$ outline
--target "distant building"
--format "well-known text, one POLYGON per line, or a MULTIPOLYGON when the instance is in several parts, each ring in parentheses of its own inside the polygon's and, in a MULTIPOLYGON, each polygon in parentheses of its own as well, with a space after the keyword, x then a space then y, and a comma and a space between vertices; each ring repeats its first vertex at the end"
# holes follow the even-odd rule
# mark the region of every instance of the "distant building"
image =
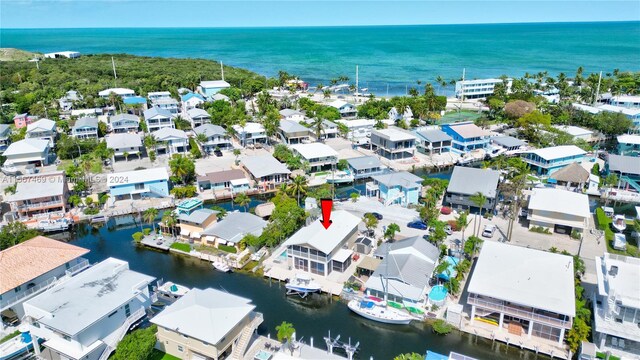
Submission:
POLYGON ((201 105, 205 102, 205 98, 201 95, 196 93, 189 92, 181 97, 182 107, 182 112, 185 113, 191 109, 197 108, 197 107, 201 105))
POLYGON ((135 96, 135 91, 130 89, 124 88, 110 88, 99 92, 98 95, 103 98, 107 98, 108 99, 111 94, 114 93, 114 94, 123 98, 131 97, 135 96))
POLYGON ((604 111, 615 113, 620 113, 624 115, 631 120, 635 128, 636 133, 640 128, 640 108, 630 108, 611 105, 602 105, 598 107, 598 108, 604 111))
POLYGON ((165 167, 160 168, 155 168, 115 173, 111 173, 107 175, 107 186, 113 200, 132 199, 137 199, 149 197, 169 197, 169 176, 165 167))
POLYGON ((192 127, 195 128, 202 125, 207 124, 211 122, 211 118, 208 112, 202 109, 196 108, 191 108, 186 113, 187 117, 191 123, 192 127))
POLYGON ((413 157, 415 154, 417 138, 410 133, 394 127, 395 128, 391 128, 376 130, 372 130, 371 135, 371 144, 377 148, 376 153, 386 158, 393 160, 413 157))
POLYGON ((148 92, 147 97, 152 104, 161 99, 170 99, 172 94, 168 91, 160 91, 156 92, 148 92))
POLYGON ((130 97, 125 97, 123 100, 123 104, 137 115, 141 115, 141 111, 142 112, 148 109, 147 103, 147 99, 145 97, 139 96, 128 96, 130 97))
POLYGON ((597 286, 593 299, 594 333, 594 342, 600 352, 624 359, 636 359, 640 358, 640 313, 640 259, 624 256, 606 253, 601 257, 595 257, 596 264, 597 286))
POLYGON ((422 183, 423 179, 411 173, 404 171, 399 172, 391 172, 384 174, 371 176, 373 182, 366 183, 366 192, 367 196, 377 197, 387 206, 393 204, 399 204, 403 206, 414 205, 418 204, 418 200, 422 190, 422 183))
POLYGON ((579 140, 577 139, 583 140, 587 142, 590 142, 594 140, 593 136, 594 132, 590 130, 583 128, 575 126, 565 125, 555 125, 554 128, 570 135, 574 140, 579 140))
POLYGON ((4 165, 5 167, 10 165, 19 166, 23 166, 33 164, 37 166, 44 166, 49 164, 50 156, 50 143, 48 140, 27 138, 10 144, 2 155, 6 158, 4 165))
POLYGON ((493 211, 497 203, 498 191, 498 186, 500 179, 500 172, 488 169, 483 169, 455 166, 442 203, 453 208, 464 209, 479 208, 470 198, 478 193, 483 194, 486 198, 485 203, 481 206, 481 210, 486 211, 493 211))
POLYGON ((112 258, 108 258, 29 300, 24 303, 25 317, 29 325, 29 330, 35 344, 42 340, 43 351, 39 346, 34 346, 36 355, 47 360, 70 359, 106 359, 131 326, 146 316, 146 310, 151 304, 151 291, 155 278, 130 270, 127 262, 112 258))
POLYGON ((170 97, 168 98, 160 98, 152 102, 152 107, 157 107, 157 108, 165 110, 174 115, 178 114, 180 109, 178 101, 170 97))
POLYGON ((586 152, 580 148, 574 145, 564 145, 562 146, 557 146, 533 150, 522 154, 523 160, 530 165, 531 169, 541 175, 548 175, 561 168, 567 165, 575 162, 579 163, 583 161, 586 152))
POLYGON ((452 142, 453 138, 439 129, 426 129, 424 130, 419 130, 414 132, 417 138, 417 150, 422 153, 427 154, 436 154, 447 153, 451 151, 452 142))
POLYGON ((249 188, 249 182, 242 170, 238 169, 234 169, 230 170, 227 170, 207 173, 205 176, 198 176, 197 179, 198 187, 202 190, 228 190, 233 193, 237 193, 247 191, 249 188))
POLYGON ((611 154, 609 154, 605 167, 606 173, 613 173, 617 174, 620 180, 619 186, 622 187, 622 184, 627 184, 627 188, 631 187, 636 191, 640 191, 640 156, 626 156, 611 154))
POLYGON ((284 109, 279 111, 280 114, 283 121, 284 120, 299 122, 305 120, 305 115, 300 112, 296 110, 290 109, 284 109))
MULTIPOLYGON (((497 84, 503 83, 503 79, 492 78, 488 79, 481 79, 471 80, 457 81, 455 87, 455 96, 459 99, 475 99, 484 98, 493 95, 496 83, 497 84)), ((512 79, 506 79, 507 85, 507 92, 510 92, 512 83, 512 79)))
POLYGON ((368 137, 370 137, 376 123, 376 120, 362 119, 356 119, 352 120, 337 120, 336 123, 345 125, 348 129, 347 138, 355 142, 359 142, 366 141, 366 143, 370 143, 368 137))
POLYGON ((78 58, 81 56, 80 52, 74 51, 63 51, 59 52, 45 53, 44 56, 46 58, 56 59, 57 58, 78 58))
POLYGON ((24 138, 31 139, 38 139, 47 140, 52 148, 55 143, 56 135, 57 137, 56 125, 55 121, 47 119, 41 119, 39 120, 27 125, 27 130, 24 138))
POLYGON ((58 100, 58 103, 62 111, 70 111, 73 107, 76 102, 83 100, 83 97, 77 91, 73 90, 68 90, 65 95, 58 100))
POLYGON ((591 216, 589 206, 589 200, 587 195, 566 190, 551 188, 534 188, 529 199, 527 220, 529 221, 529 228, 540 227, 559 233, 570 234, 574 231, 582 232, 587 229, 591 216))
POLYGON ((522 150, 526 147, 526 142, 514 137, 510 136, 498 136, 494 137, 491 137, 490 140, 494 148, 502 149, 506 152, 516 152, 522 150))
POLYGON ((98 118, 84 117, 77 120, 71 130, 71 136, 80 139, 98 139, 98 118))
POLYGON ((15 116, 14 115, 13 121, 16 128, 19 129, 25 127, 30 124, 38 120, 40 118, 37 116, 33 115, 29 115, 26 113, 22 113, 24 114, 19 114, 15 116))
POLYGON ((490 141, 490 132, 481 128, 470 122, 460 122, 462 123, 446 124, 442 125, 442 131, 452 137, 452 150, 463 154, 478 149, 486 149, 490 141))
POLYGON ((348 117, 353 117, 357 115, 357 111, 356 106, 343 100, 336 100, 332 102, 327 105, 336 108, 340 113, 341 117, 345 118, 348 117))
POLYGON ((337 163, 338 153, 329 146, 322 143, 314 142, 316 143, 290 145, 290 148, 294 154, 300 156, 301 159, 309 164, 310 170, 308 171, 319 171, 324 168, 328 168, 336 165, 337 163))
POLYGON ((166 110, 155 107, 145 110, 143 114, 147 127, 147 132, 153 132, 165 128, 175 128, 174 121, 173 123, 174 114, 173 114, 166 110))
POLYGON ((620 96, 615 96, 610 99, 611 106, 612 105, 621 107, 632 108, 640 108, 640 96, 634 95, 618 95, 620 96))
POLYGON ((208 124, 204 124, 193 129, 196 134, 204 134, 207 138, 206 142, 200 144, 203 150, 208 153, 212 153, 216 148, 223 150, 232 149, 233 147, 232 143, 230 138, 222 127, 218 125, 208 124))
POLYGON ((109 117, 109 130, 115 133, 119 133, 138 132, 140 120, 138 116, 130 114, 117 114, 109 117))
POLYGON ((35 217, 48 219, 52 216, 62 217, 66 214, 69 191, 66 177, 63 172, 54 172, 21 176, 17 178, 16 185, 16 190, 14 194, 6 196, 5 200, 10 206, 13 219, 25 220, 35 217))
POLYGON ((226 292, 209 288, 204 290, 198 289, 192 289, 174 303, 167 307, 150 321, 158 326, 157 337, 158 341, 156 347, 166 353, 181 359, 220 359, 224 358, 243 359, 254 333, 263 320, 263 315, 255 311, 255 306, 251 304, 251 300, 230 294, 226 292))
POLYGON ((231 85, 227 82, 223 80, 215 80, 213 81, 201 81, 198 88, 200 93, 206 98, 210 98, 216 94, 220 91, 224 89, 230 88, 231 85))
POLYGON ((113 160, 115 161, 117 157, 124 158, 126 161, 130 155, 136 155, 139 157, 141 156, 142 146, 142 141, 140 137, 137 133, 118 133, 109 135, 105 138, 108 149, 113 149, 114 151, 113 160))

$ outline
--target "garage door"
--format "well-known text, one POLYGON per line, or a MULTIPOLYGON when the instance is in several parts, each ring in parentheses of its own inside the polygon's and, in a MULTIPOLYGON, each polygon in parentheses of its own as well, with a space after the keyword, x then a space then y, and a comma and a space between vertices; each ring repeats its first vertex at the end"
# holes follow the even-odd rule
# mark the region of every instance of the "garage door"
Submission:
POLYGON ((191 351, 191 355, 190 359, 193 360, 207 360, 209 359, 205 356, 192 352, 191 351))
POLYGON ((572 229, 570 226, 556 225, 555 224, 554 231, 555 232, 561 234, 571 234, 572 229))

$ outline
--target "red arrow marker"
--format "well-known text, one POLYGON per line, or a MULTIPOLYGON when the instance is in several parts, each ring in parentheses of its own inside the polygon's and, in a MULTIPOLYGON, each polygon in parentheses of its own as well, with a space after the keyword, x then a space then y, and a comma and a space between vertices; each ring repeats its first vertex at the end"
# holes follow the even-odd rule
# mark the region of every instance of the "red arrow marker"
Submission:
POLYGON ((333 204, 333 200, 331 199, 321 199, 321 209, 323 217, 321 221, 322 224, 327 230, 332 223, 330 219, 333 204))

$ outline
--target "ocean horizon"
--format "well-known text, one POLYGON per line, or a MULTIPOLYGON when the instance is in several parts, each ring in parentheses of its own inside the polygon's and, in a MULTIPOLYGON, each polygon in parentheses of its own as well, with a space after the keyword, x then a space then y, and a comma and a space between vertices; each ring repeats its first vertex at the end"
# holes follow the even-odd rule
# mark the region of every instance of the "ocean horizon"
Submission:
MULTIPOLYGON (((40 52, 72 50, 83 54, 104 53, 126 53, 135 55, 184 58, 202 58, 220 61, 227 65, 245 68, 267 76, 276 76, 280 69, 298 76, 313 85, 319 83, 327 85, 332 78, 348 75, 351 83, 355 82, 355 66, 359 66, 359 86, 379 95, 405 93, 408 88, 419 87, 441 75, 447 80, 460 79, 465 68, 467 79, 497 77, 504 75, 516 77, 546 70, 552 76, 564 71, 570 78, 581 65, 586 72, 640 71, 640 21, 620 22, 587 22, 469 24, 281 27, 173 28, 77 28, 53 29, 0 29, 1 46, 40 52)), ((452 89, 450 85, 438 91, 450 93, 452 89)))

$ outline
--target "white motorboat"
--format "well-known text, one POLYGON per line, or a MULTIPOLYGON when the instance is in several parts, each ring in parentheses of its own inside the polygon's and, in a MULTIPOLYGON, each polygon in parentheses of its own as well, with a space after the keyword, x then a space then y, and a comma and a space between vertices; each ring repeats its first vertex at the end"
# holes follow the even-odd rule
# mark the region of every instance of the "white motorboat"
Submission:
POLYGON ((214 268, 218 271, 226 273, 231 271, 231 269, 229 265, 224 262, 217 260, 216 260, 212 263, 214 268))
POLYGON ((614 229, 618 232, 623 232, 626 228, 626 221, 624 216, 622 215, 615 215, 613 218, 612 224, 611 224, 614 229))
POLYGON ((185 295, 190 289, 184 286, 168 281, 163 284, 157 288, 157 292, 159 296, 165 299, 169 300, 174 301, 185 295))
POLYGON ((37 225, 37 229, 42 231, 46 233, 49 232, 55 232, 64 231, 68 230, 72 223, 69 219, 63 218, 52 220, 40 220, 37 225))
POLYGON ((348 302, 348 308, 355 313, 367 319, 383 323, 405 325, 410 323, 415 318, 403 310, 393 308, 388 306, 383 302, 378 302, 365 298, 363 299, 355 299, 348 302))
POLYGON ((288 295, 293 294, 297 294, 302 297, 306 297, 309 293, 313 293, 321 291, 321 285, 316 282, 307 274, 296 274, 285 286, 288 295))
POLYGON ((354 181, 354 176, 348 171, 336 171, 326 176, 326 182, 332 184, 330 183, 337 184, 346 183, 350 183, 354 181))

